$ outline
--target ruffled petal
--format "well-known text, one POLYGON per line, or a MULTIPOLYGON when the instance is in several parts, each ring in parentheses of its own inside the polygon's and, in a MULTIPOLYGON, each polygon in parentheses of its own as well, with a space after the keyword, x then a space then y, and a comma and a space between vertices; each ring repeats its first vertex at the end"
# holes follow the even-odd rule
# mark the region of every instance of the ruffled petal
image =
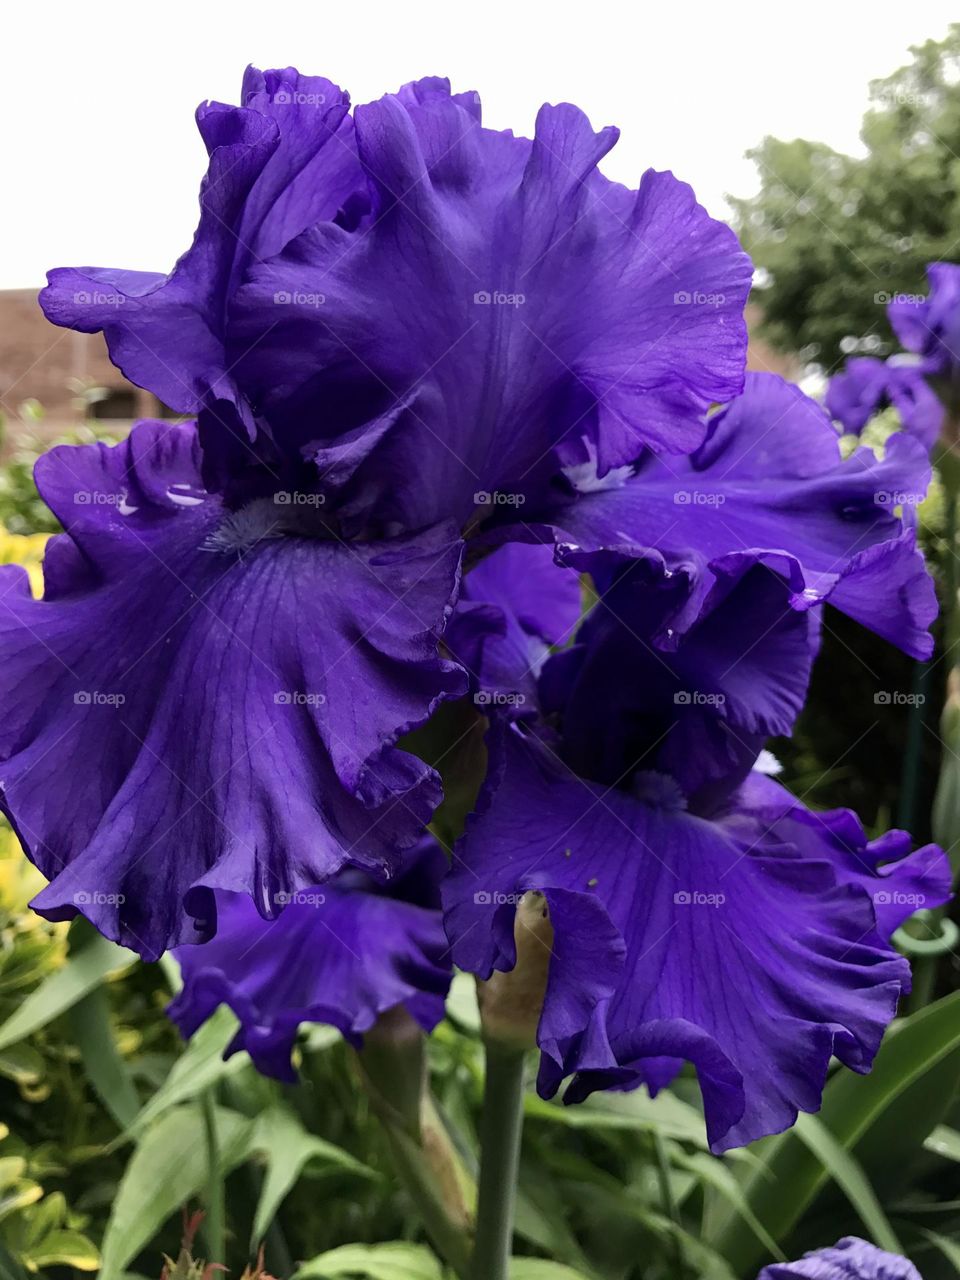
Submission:
POLYGON ((832 1055, 860 1072, 868 1069, 909 977, 909 966, 876 933, 871 899, 858 887, 840 882, 826 861, 807 860, 778 845, 751 847, 739 839, 735 824, 700 819, 680 808, 679 791, 661 774, 645 780, 642 800, 577 778, 515 726, 506 730, 506 764, 483 812, 471 820, 443 894, 455 963, 484 977, 514 961, 493 918, 522 893, 537 889, 548 901, 564 892, 562 915, 551 922, 569 932, 553 955, 543 1017, 540 1092, 553 1093, 565 1075, 575 1074, 566 1100, 577 1101, 596 1088, 648 1085, 652 1092, 666 1084, 685 1059, 698 1068, 710 1143, 716 1152, 789 1127, 800 1110, 816 1110, 832 1055), (583 966, 564 969, 562 956, 593 950, 596 915, 606 916, 626 948, 619 978, 612 972, 613 952, 607 947, 608 964, 591 975, 583 966))
POLYGON ((736 552, 766 552, 770 564, 777 560, 794 583, 794 606, 805 609, 827 600, 916 657, 928 657, 934 643, 927 631, 937 612, 935 591, 913 537, 913 511, 926 493, 930 472, 926 450, 903 431, 890 438, 882 461, 866 448, 841 461, 836 431, 823 411, 795 388, 772 375, 751 374, 743 396, 711 419, 710 435, 702 447, 688 458, 648 458, 627 482, 608 491, 577 494, 552 510, 527 514, 529 528, 541 520, 587 549, 629 544, 650 546, 679 559, 698 556, 715 563, 736 552))
POLYGON ((757 1280, 922 1280, 920 1273, 907 1258, 884 1251, 871 1243, 856 1237, 845 1237, 834 1246, 810 1252, 796 1262, 771 1264, 762 1270, 757 1280))
MULTIPOLYGON (((441 1020, 451 977, 449 951, 437 902, 410 901, 404 893, 405 881, 381 887, 349 875, 332 883, 281 896, 282 915, 266 922, 246 896, 217 892, 218 925, 216 937, 207 943, 177 948, 184 986, 167 1011, 184 1036, 191 1036, 221 1003, 230 1006, 241 1024, 226 1053, 247 1050, 260 1072, 291 1082, 297 1078, 290 1058, 301 1023, 324 1023, 336 1027, 355 1048, 380 1015, 402 1004, 428 1033, 441 1020)), ((437 885, 448 863, 435 841, 425 839, 406 859, 417 880, 437 885)))
POLYGON ((745 554, 708 567, 694 562, 669 564, 654 551, 631 559, 623 552, 561 552, 561 561, 592 573, 600 598, 578 632, 574 644, 548 660, 540 678, 540 707, 557 727, 560 755, 578 774, 609 785, 618 785, 638 766, 669 773, 698 804, 715 785, 745 776, 767 736, 789 733, 803 702, 819 637, 816 616, 792 609, 788 582, 768 566, 745 554))
POLYGON ((744 826, 745 838, 777 838, 796 848, 804 858, 828 861, 840 881, 861 886, 872 898, 879 934, 888 941, 903 921, 920 909, 933 909, 946 903, 951 895, 951 869, 943 849, 932 843, 913 851, 913 840, 908 832, 893 829, 874 841, 868 838, 857 816, 851 810, 811 811, 772 778, 754 771, 744 784, 734 804, 744 826))
POLYGON ((272 503, 231 514, 201 489, 195 428, 143 422, 122 445, 55 449, 38 465, 38 485, 68 532, 52 542, 45 565, 46 598, 32 601, 21 570, 7 567, 0 578, 0 629, 5 711, 0 737, 1 802, 31 858, 52 881, 34 903, 49 918, 67 918, 81 911, 104 933, 153 958, 169 945, 209 934, 214 920, 213 888, 248 894, 269 915, 275 895, 320 883, 348 863, 385 875, 422 828, 440 799, 438 778, 423 763, 392 745, 401 734, 426 719, 438 701, 465 691, 463 674, 438 656, 438 641, 456 589, 460 551, 455 531, 445 526, 385 542, 344 543, 314 523, 317 513, 272 503))
MULTIPOLYGON (((250 67, 244 81, 244 106, 204 103, 197 111, 197 122, 210 159, 200 192, 200 220, 192 245, 168 275, 103 268, 61 268, 50 272, 39 302, 51 322, 88 333, 103 330, 112 359, 129 380, 154 392, 162 401, 181 412, 196 413, 210 393, 237 404, 246 429, 253 429, 253 412, 233 378, 224 348, 228 302, 247 264, 278 252, 288 241, 319 219, 332 217, 362 177, 353 142, 348 97, 330 81, 300 76, 292 69, 261 73, 250 67)), ((222 414, 223 430, 232 429, 222 414)))
POLYGON ((430 82, 356 109, 357 144, 370 186, 372 214, 355 226, 319 224, 270 262, 256 267, 236 298, 234 333, 238 375, 271 423, 278 448, 297 451, 297 424, 304 417, 320 422, 328 439, 380 415, 416 386, 420 394, 363 468, 372 491, 401 523, 436 519, 440 509, 464 519, 473 511, 475 494, 521 496, 555 445, 587 435, 596 443, 602 469, 636 456, 644 444, 674 452, 694 447, 703 436, 702 414, 712 402, 734 395, 742 385, 745 331, 741 315, 751 270, 731 231, 710 218, 672 174, 648 172, 635 193, 604 180, 595 167, 617 138, 612 128, 595 133, 584 115, 570 104, 541 109, 533 141, 481 129, 473 103, 451 95, 445 83, 430 82), (362 417, 350 417, 358 402, 365 405, 362 417))

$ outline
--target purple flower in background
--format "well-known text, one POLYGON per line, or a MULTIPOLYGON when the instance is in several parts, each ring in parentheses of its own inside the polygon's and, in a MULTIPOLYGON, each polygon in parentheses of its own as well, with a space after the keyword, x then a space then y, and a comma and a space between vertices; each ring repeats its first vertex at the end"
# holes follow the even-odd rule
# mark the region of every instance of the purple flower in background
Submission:
POLYGON ((771 1264, 762 1270, 757 1280, 922 1280, 919 1271, 908 1259, 885 1251, 868 1242, 856 1237, 845 1237, 833 1246, 808 1253, 798 1262, 771 1264))
POLYGON ((895 334, 905 349, 922 357, 922 368, 930 374, 946 374, 960 367, 960 265, 938 262, 926 267, 930 290, 928 297, 919 299, 896 297, 888 304, 887 314, 895 334))
POLYGON ((939 436, 943 419, 943 406, 926 379, 923 369, 915 363, 898 362, 896 356, 886 361, 871 357, 858 357, 848 361, 843 371, 830 380, 825 399, 825 407, 832 417, 842 424, 845 431, 859 435, 871 416, 890 405, 897 410, 903 429, 918 438, 928 451, 933 447, 939 436))
POLYGON ((204 944, 184 946, 175 952, 182 969, 183 987, 167 1011, 184 1036, 191 1036, 221 1004, 229 1005, 241 1024, 226 1053, 247 1050, 259 1071, 283 1080, 296 1080, 290 1057, 301 1023, 324 1023, 336 1027, 355 1048, 380 1015, 400 1005, 428 1032, 441 1020, 451 976, 450 954, 440 918, 438 885, 447 863, 437 843, 427 836, 406 857, 404 869, 385 890, 359 872, 346 872, 320 887, 295 893, 276 920, 265 922, 246 895, 217 893, 219 924, 216 938, 204 944))
POLYGON ((540 674, 538 716, 495 718, 490 738, 491 768, 477 814, 470 818, 444 889, 446 923, 456 964, 485 978, 514 965, 513 904, 522 893, 543 894, 553 930, 553 953, 539 1032, 541 1093, 550 1097, 572 1075, 565 1099, 576 1102, 597 1088, 665 1087, 687 1060, 698 1070, 711 1146, 718 1152, 790 1126, 799 1111, 817 1109, 831 1056, 865 1072, 909 982, 909 966, 888 941, 904 913, 943 902, 950 891, 947 861, 934 845, 909 856, 910 838, 898 832, 870 844, 851 814, 814 815, 753 768, 767 736, 788 732, 801 704, 817 641, 818 612, 793 608, 791 584, 756 550, 713 561, 570 551, 565 557, 572 567, 591 570, 601 598, 569 647, 547 659, 540 674))

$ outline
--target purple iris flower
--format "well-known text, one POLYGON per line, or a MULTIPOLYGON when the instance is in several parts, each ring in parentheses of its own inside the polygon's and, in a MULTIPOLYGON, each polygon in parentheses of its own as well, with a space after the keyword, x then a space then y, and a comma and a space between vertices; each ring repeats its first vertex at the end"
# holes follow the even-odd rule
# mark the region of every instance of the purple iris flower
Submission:
POLYGON ((934 374, 947 374, 960 367, 960 265, 938 262, 926 267, 930 290, 926 298, 895 297, 888 305, 887 312, 893 330, 905 350, 922 356, 922 365, 926 372, 934 374))
POLYGON ((742 387, 749 263, 730 230, 710 218, 672 174, 647 172, 635 193, 608 181, 596 169, 617 131, 596 132, 574 106, 544 107, 533 141, 481 128, 476 94, 452 95, 446 80, 425 80, 354 111, 337 86, 289 70, 247 73, 241 107, 205 104, 197 118, 210 154, 195 242, 169 275, 87 268, 54 270, 41 302, 54 322, 105 334, 113 358, 131 378, 198 423, 141 423, 121 446, 57 449, 38 466, 38 485, 67 531, 48 551, 44 601, 31 601, 21 571, 4 568, 0 588, 0 653, 4 672, 0 800, 30 856, 51 880, 34 905, 53 919, 84 912, 100 930, 149 956, 214 933, 217 893, 246 893, 268 917, 280 895, 313 888, 350 865, 382 878, 394 873, 441 797, 437 775, 396 741, 467 687, 467 674, 438 648, 459 589, 463 545, 489 523, 524 534, 523 504, 576 496, 565 477, 591 467, 602 492, 641 452, 689 450, 705 436, 704 410, 742 387))
POLYGON ((445 920, 456 964, 485 978, 516 963, 512 904, 520 894, 543 894, 553 932, 553 951, 539 1031, 539 1092, 550 1097, 569 1076, 565 1100, 578 1101, 597 1088, 665 1087, 687 1061, 698 1070, 711 1146, 718 1152, 790 1126, 799 1111, 817 1109, 831 1056, 866 1072, 909 981, 909 966, 889 942, 905 913, 946 900, 950 873, 942 851, 932 845, 911 855, 909 836, 895 832, 872 843, 849 812, 815 815, 755 768, 767 736, 788 733, 803 699, 818 637, 819 610, 796 609, 789 575, 758 551, 713 559, 573 550, 560 554, 570 567, 591 572, 600 597, 569 647, 548 657, 539 674, 537 707, 493 717, 488 780, 444 886, 445 920))
POLYGON ((834 1246, 808 1253, 801 1260, 791 1263, 768 1265, 761 1272, 757 1280, 922 1280, 919 1271, 908 1259, 885 1251, 868 1242, 856 1237, 845 1237, 834 1246))
POLYGON ((577 618, 576 573, 627 554, 687 593, 656 642, 671 646, 732 583, 763 569, 785 584, 787 612, 775 635, 802 662, 769 691, 771 706, 734 724, 748 751, 709 718, 687 722, 722 740, 721 764, 699 743, 680 782, 697 790, 746 774, 750 754, 802 695, 816 606, 826 599, 913 654, 928 654, 934 601, 902 495, 925 490, 929 468, 919 443, 898 436, 880 463, 865 449, 844 462, 825 414, 780 379, 751 377, 742 396, 745 333, 741 313, 751 268, 730 230, 711 220, 673 175, 647 172, 635 193, 606 180, 596 168, 617 134, 594 130, 574 106, 544 107, 532 141, 482 129, 476 95, 452 95, 446 81, 425 80, 352 112, 340 89, 290 71, 247 73, 241 107, 207 104, 198 115, 210 156, 196 241, 168 276, 95 269, 53 271, 42 305, 56 322, 105 333, 112 355, 130 377, 197 419, 197 424, 140 423, 122 445, 56 449, 38 465, 38 485, 67 532, 49 546, 44 600, 31 600, 22 570, 0 569, 0 800, 30 856, 51 880, 34 905, 53 919, 84 912, 100 930, 149 956, 214 934, 219 895, 244 893, 269 918, 281 896, 315 889, 348 867, 382 880, 397 872, 441 797, 438 775, 397 743, 441 703, 472 689, 536 716, 537 685, 577 618), (503 570, 518 580, 506 594, 495 589, 503 570))
POLYGON ((939 436, 943 419, 943 405, 927 381, 923 368, 915 363, 905 363, 894 357, 885 361, 872 357, 858 357, 848 361, 843 371, 830 380, 825 399, 826 410, 850 433, 859 435, 870 418, 881 409, 892 406, 898 411, 903 430, 917 437, 928 451, 934 446, 939 436))

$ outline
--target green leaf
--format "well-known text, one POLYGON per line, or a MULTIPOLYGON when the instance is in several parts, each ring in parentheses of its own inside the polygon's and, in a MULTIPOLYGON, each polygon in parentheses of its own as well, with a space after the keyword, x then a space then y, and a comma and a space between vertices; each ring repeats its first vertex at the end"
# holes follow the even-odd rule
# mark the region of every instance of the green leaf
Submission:
POLYGON ((955 1162, 960 1162, 960 1133, 946 1125, 937 1125, 924 1142, 924 1148, 932 1153, 955 1162))
POLYGON ((659 1132, 663 1137, 686 1141, 706 1149, 707 1142, 703 1117, 697 1110, 668 1091, 663 1091, 655 1098, 639 1091, 630 1094, 612 1095, 596 1095, 588 1101, 573 1107, 546 1101, 531 1093, 525 1096, 525 1116, 531 1120, 546 1120, 569 1128, 586 1129, 615 1129, 628 1130, 645 1129, 659 1132))
POLYGON ((31 1251, 30 1261, 35 1267, 65 1266, 84 1271, 97 1271, 100 1261, 99 1254, 92 1242, 79 1232, 71 1230, 64 1229, 54 1231, 45 1236, 39 1246, 31 1251))
POLYGON ((21 1043, 10 1046, 0 1053, 0 1075, 15 1082, 16 1084, 29 1087, 38 1083, 45 1073, 46 1067, 43 1057, 33 1046, 27 1043, 21 1043))
POLYGON ((768 1252, 779 1261, 786 1261, 786 1257, 755 1214, 740 1184, 730 1169, 722 1160, 707 1153, 696 1153, 689 1155, 679 1150, 672 1153, 672 1161, 693 1171, 701 1181, 711 1186, 733 1207, 768 1252))
POLYGON ((129 967, 138 959, 133 953, 96 934, 77 952, 70 955, 63 967, 51 974, 16 1010, 0 1028, 0 1050, 6 1049, 49 1023, 75 1005, 93 990, 109 975, 129 967))
POLYGON ((115 1041, 110 1012, 109 996, 103 986, 98 986, 71 1009, 68 1014, 72 1036, 82 1055, 87 1078, 108 1111, 122 1130, 132 1123, 140 1109, 140 1101, 130 1073, 115 1041))
POLYGON ((456 972, 452 980, 446 1004, 446 1015, 462 1029, 472 1034, 479 1035, 481 1028, 481 1024, 477 994, 476 981, 472 974, 456 972))
POLYGON ((925 1228, 920 1228, 920 1234, 936 1247, 960 1275, 960 1244, 953 1240, 941 1234, 925 1228))
POLYGON ((1 1241, 0 1244, 0 1280, 27 1280, 27 1273, 18 1260, 11 1255, 1 1241))
POLYGON ((267 1157, 267 1172, 263 1182, 251 1236, 251 1253, 263 1239, 280 1205, 297 1180, 305 1166, 312 1160, 322 1161, 326 1166, 335 1166, 366 1177, 376 1177, 375 1172, 338 1147, 308 1132, 293 1111, 277 1106, 260 1116, 254 1143, 267 1157))
POLYGON ((583 1273, 576 1271, 565 1265, 546 1260, 523 1258, 512 1258, 510 1265, 510 1280, 587 1280, 583 1273))
MULTIPOLYGON (((199 1106, 191 1104, 166 1111, 142 1136, 127 1166, 116 1195, 103 1240, 101 1280, 117 1280, 127 1263, 156 1235, 165 1222, 202 1189, 207 1177, 203 1119, 199 1106)), ((244 1160, 254 1144, 257 1122, 220 1106, 215 1111, 221 1169, 224 1176, 244 1160)), ((172 1251, 176 1238, 175 1234, 168 1245, 172 1251)))
POLYGON ((236 1031, 239 1021, 229 1008, 221 1006, 198 1030, 190 1039, 182 1055, 177 1059, 163 1084, 134 1119, 129 1131, 135 1137, 170 1108, 194 1098, 221 1079, 239 1070, 249 1063, 248 1055, 243 1051, 224 1061, 223 1053, 236 1031))
POLYGON ((368 1246, 350 1245, 332 1250, 302 1264, 295 1273, 294 1280, 310 1280, 315 1277, 324 1280, 361 1277, 365 1280, 443 1280, 440 1266, 434 1255, 422 1246, 398 1243, 368 1246))
MULTIPOLYGON (((902 1021, 885 1039, 870 1075, 861 1076, 849 1071, 837 1071, 827 1085, 819 1117, 839 1146, 848 1152, 895 1106, 902 1095, 960 1046, 960 992, 955 992, 902 1021)), ((763 1167, 753 1171, 745 1183, 745 1193, 754 1212, 772 1237, 783 1243, 833 1174, 798 1133, 789 1131, 762 1144, 763 1167)), ((706 1235, 706 1242, 719 1250, 730 1262, 736 1274, 753 1275, 764 1260, 764 1252, 753 1232, 731 1213, 706 1235)))
POLYGON ((903 1249, 884 1212, 868 1179, 855 1157, 838 1142, 829 1128, 814 1115, 801 1114, 795 1126, 795 1133, 818 1159, 841 1188, 869 1231, 875 1244, 891 1253, 902 1254, 903 1249))

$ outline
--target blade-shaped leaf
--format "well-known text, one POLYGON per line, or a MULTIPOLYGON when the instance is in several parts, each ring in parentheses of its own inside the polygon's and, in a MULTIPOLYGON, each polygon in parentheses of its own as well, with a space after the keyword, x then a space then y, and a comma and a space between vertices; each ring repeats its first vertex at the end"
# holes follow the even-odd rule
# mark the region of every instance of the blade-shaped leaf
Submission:
POLYGON ((248 1056, 244 1051, 224 1060, 223 1053, 236 1031, 238 1024, 236 1016, 225 1006, 220 1006, 190 1039, 182 1055, 177 1059, 162 1086, 150 1099, 134 1119, 130 1130, 133 1135, 139 1134, 157 1118, 172 1107, 196 1097, 217 1081, 241 1069, 250 1062, 248 1056))
POLYGON ((841 1188, 869 1231, 875 1244, 891 1253, 902 1254, 903 1249, 885 1214, 869 1181, 855 1157, 840 1144, 829 1129, 814 1115, 801 1114, 794 1129, 797 1135, 821 1162, 841 1188))
MULTIPOLYGON (((906 1092, 960 1045, 960 992, 955 992, 905 1019, 886 1038, 871 1073, 864 1077, 848 1071, 837 1072, 827 1085, 819 1117, 841 1148, 849 1152, 906 1092)), ((832 1172, 796 1132, 791 1131, 764 1142, 760 1148, 763 1166, 753 1171, 745 1182, 745 1191, 754 1212, 772 1237, 782 1243, 832 1176, 832 1172)), ((765 1257, 753 1231, 731 1212, 709 1231, 706 1240, 729 1259, 735 1272, 746 1275, 754 1274, 765 1257)))
MULTIPOLYGON (((125 1266, 154 1237, 166 1221, 201 1190, 207 1177, 203 1119, 199 1107, 191 1104, 168 1110, 144 1133, 128 1163, 116 1195, 102 1245, 101 1280, 116 1280, 125 1266)), ((224 1175, 246 1159, 254 1142, 257 1122, 220 1106, 215 1113, 221 1170, 224 1175)), ((167 1247, 172 1252, 179 1234, 177 1229, 167 1247)))
POLYGON ((443 1280, 440 1265, 432 1253, 422 1246, 398 1243, 371 1246, 349 1245, 329 1251, 301 1265, 295 1274, 294 1280, 342 1280, 361 1277, 365 1280, 443 1280))
POLYGON ((281 1203, 309 1162, 314 1160, 366 1177, 376 1177, 375 1172, 340 1148, 308 1132, 294 1113, 282 1107, 273 1107, 259 1118, 255 1144, 266 1155, 267 1171, 262 1186, 251 1237, 251 1251, 255 1249, 266 1234, 281 1203))
POLYGON ((121 1129, 126 1128, 135 1118, 140 1108, 140 1101, 130 1073, 116 1043, 110 1017, 109 997, 106 990, 101 986, 94 989, 69 1011, 71 1035, 82 1054, 86 1076, 106 1108, 121 1129))
POLYGON ((47 1024, 71 1008, 98 986, 107 976, 130 967, 137 959, 135 954, 99 935, 93 935, 80 949, 69 956, 64 966, 53 973, 22 1003, 0 1028, 0 1051, 16 1043, 47 1024))

